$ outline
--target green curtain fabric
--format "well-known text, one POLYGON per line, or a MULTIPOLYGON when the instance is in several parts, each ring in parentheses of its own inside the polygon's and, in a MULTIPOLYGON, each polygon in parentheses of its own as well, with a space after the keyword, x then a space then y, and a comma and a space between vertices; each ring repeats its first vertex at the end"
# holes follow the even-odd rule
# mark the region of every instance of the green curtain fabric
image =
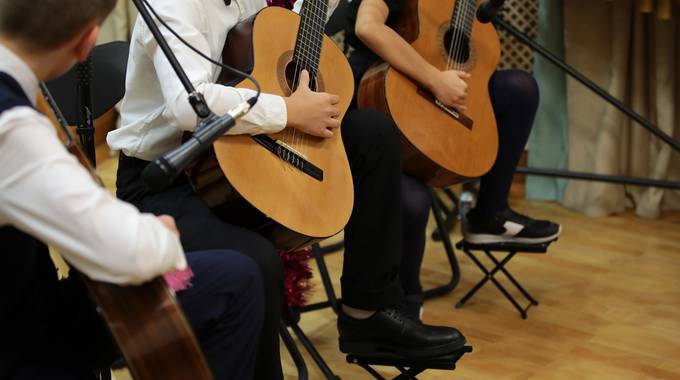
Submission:
MULTIPOLYGON (((528 160, 529 166, 543 168, 566 169, 568 164, 568 127, 566 93, 566 80, 564 72, 536 53, 534 68, 534 74, 539 84, 540 92, 540 104, 533 130, 528 146, 529 153, 528 160)), ((563 0, 539 0, 539 21, 537 42, 545 47, 559 57, 564 57, 563 19, 563 0)), ((545 177, 529 176, 526 183, 526 195, 527 199, 562 201, 566 184, 565 180, 545 177)))

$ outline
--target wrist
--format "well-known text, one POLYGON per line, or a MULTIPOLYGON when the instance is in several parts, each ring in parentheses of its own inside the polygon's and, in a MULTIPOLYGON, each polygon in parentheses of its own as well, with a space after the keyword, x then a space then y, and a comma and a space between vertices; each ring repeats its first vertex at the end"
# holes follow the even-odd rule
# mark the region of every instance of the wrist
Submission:
POLYGON ((433 66, 429 65, 425 73, 425 83, 422 83, 423 86, 427 88, 430 92, 434 93, 438 85, 441 81, 440 77, 442 72, 433 66))
POLYGON ((295 117, 297 115, 296 110, 296 104, 295 100, 291 97, 283 97, 284 102, 285 104, 287 117, 286 126, 289 127, 295 127, 297 124, 295 117))

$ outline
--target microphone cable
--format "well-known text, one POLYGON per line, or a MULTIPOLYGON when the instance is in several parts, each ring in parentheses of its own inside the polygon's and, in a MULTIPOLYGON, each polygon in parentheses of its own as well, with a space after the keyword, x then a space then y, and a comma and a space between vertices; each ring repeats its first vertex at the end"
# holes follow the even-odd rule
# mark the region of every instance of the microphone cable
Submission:
POLYGON ((227 70, 234 74, 247 79, 255 85, 256 89, 256 95, 247 100, 247 101, 251 108, 257 103, 261 93, 261 88, 259 83, 252 75, 225 64, 217 61, 206 55, 183 38, 159 16, 155 9, 149 4, 148 0, 141 0, 144 5, 151 12, 161 25, 165 28, 172 34, 184 45, 204 59, 212 64, 227 70))

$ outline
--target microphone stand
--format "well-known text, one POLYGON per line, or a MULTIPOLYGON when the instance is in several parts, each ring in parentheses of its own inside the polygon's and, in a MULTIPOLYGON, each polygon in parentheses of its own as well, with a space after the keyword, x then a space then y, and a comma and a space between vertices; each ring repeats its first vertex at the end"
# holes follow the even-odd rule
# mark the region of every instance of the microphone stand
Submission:
POLYGON ((151 13, 143 0, 132 0, 142 17, 188 94, 188 100, 199 119, 199 123, 194 133, 188 140, 178 147, 172 149, 148 164, 142 173, 142 178, 148 188, 154 191, 158 191, 169 186, 180 173, 203 151, 209 148, 215 140, 234 127, 236 119, 246 114, 258 99, 254 98, 241 104, 224 115, 220 117, 214 114, 210 109, 201 93, 197 92, 152 17, 151 13))
MULTIPOLYGON (((584 75, 518 29, 500 16, 496 16, 493 20, 495 25, 505 30, 520 42, 527 46, 606 101, 630 118, 638 125, 642 127, 673 149, 676 153, 680 153, 680 142, 656 126, 646 118, 636 112, 632 108, 613 96, 584 75)), ((573 179, 631 185, 636 186, 672 189, 680 189, 680 181, 662 180, 625 176, 609 175, 544 168, 526 167, 518 167, 516 172, 527 175, 573 179)))
POLYGON ((132 0, 140 15, 148 27, 179 79, 188 94, 188 100, 193 109, 200 119, 204 119, 214 115, 208 106, 202 94, 197 91, 189 79, 187 75, 158 27, 149 11, 141 0, 132 0))

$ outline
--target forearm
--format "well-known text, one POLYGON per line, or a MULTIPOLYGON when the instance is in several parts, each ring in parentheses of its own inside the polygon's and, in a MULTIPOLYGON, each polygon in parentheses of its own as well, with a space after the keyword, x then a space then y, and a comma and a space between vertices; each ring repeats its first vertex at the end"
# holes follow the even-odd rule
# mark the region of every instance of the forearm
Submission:
POLYGON ((357 35, 369 48, 383 60, 399 71, 425 87, 431 88, 433 79, 439 71, 432 65, 424 59, 421 55, 396 32, 385 24, 381 25, 375 25, 365 32, 357 35))
POLYGON ((98 187, 76 160, 65 151, 47 120, 33 116, 33 111, 16 111, 16 122, 7 122, 8 132, 0 134, 2 145, 0 160, 4 163, 0 168, 0 219, 22 230, 59 249, 67 260, 83 273, 96 280, 118 283, 139 283, 165 272, 184 268, 186 264, 183 251, 178 238, 152 215, 142 214, 132 206, 116 199, 104 189, 98 187))

